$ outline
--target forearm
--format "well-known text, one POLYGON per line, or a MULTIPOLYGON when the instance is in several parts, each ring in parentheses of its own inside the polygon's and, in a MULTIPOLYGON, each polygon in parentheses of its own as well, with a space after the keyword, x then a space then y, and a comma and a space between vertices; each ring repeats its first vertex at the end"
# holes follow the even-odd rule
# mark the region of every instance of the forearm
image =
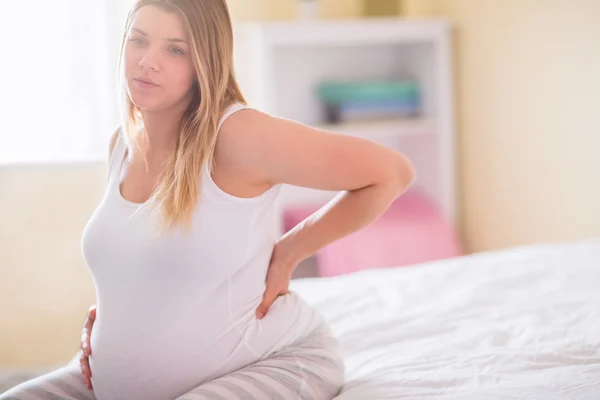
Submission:
POLYGON ((388 182, 370 186, 352 191, 344 191, 321 209, 288 232, 282 237, 279 243, 285 247, 287 256, 291 258, 290 265, 296 266, 299 262, 307 258, 329 244, 353 233, 367 226, 379 218, 395 199, 399 196, 409 187, 410 183, 401 184, 388 182))

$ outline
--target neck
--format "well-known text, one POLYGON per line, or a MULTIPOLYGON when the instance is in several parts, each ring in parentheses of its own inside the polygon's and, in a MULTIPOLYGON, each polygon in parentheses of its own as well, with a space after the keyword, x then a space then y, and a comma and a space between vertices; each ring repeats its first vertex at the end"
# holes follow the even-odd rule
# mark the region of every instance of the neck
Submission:
POLYGON ((157 155, 166 154, 174 148, 179 130, 182 114, 177 114, 172 112, 160 111, 142 111, 142 117, 144 129, 143 134, 139 143, 144 154, 150 158, 157 155))
POLYGON ((172 152, 176 144, 180 129, 182 118, 188 104, 185 101, 169 109, 152 111, 144 110, 141 111, 144 129, 142 139, 139 144, 143 152, 148 159, 161 159, 172 152))

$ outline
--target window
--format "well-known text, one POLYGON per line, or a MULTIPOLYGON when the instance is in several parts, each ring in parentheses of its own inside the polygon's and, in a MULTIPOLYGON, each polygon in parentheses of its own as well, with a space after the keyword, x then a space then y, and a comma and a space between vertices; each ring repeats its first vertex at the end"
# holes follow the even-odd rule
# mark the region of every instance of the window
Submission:
POLYGON ((128 4, 122 0, 85 1, 79 0, 35 0, 31 1, 13 1, 3 7, 0 16, 0 47, 2 54, 0 65, 0 133, 0 164, 40 162, 64 162, 94 159, 106 156, 108 140, 118 121, 116 81, 120 39, 128 4))

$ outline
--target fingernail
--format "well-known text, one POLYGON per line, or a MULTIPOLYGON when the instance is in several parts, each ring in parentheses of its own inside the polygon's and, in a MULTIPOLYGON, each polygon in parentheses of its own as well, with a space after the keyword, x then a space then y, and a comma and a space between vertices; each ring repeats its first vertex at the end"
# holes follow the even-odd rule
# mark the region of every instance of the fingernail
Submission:
POLYGON ((264 316, 264 314, 260 312, 258 312, 257 315, 258 319, 262 319, 264 316))

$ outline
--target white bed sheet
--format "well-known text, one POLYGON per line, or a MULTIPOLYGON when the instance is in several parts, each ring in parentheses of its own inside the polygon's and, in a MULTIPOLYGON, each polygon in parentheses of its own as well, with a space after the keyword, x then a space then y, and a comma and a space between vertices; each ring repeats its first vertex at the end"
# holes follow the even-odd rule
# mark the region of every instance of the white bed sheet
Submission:
POLYGON ((496 252, 491 252, 408 267, 369 270, 332 278, 311 278, 293 281, 291 288, 324 313, 343 346, 347 369, 346 384, 338 400, 405 399, 600 399, 600 239, 576 243, 536 245, 496 252))

